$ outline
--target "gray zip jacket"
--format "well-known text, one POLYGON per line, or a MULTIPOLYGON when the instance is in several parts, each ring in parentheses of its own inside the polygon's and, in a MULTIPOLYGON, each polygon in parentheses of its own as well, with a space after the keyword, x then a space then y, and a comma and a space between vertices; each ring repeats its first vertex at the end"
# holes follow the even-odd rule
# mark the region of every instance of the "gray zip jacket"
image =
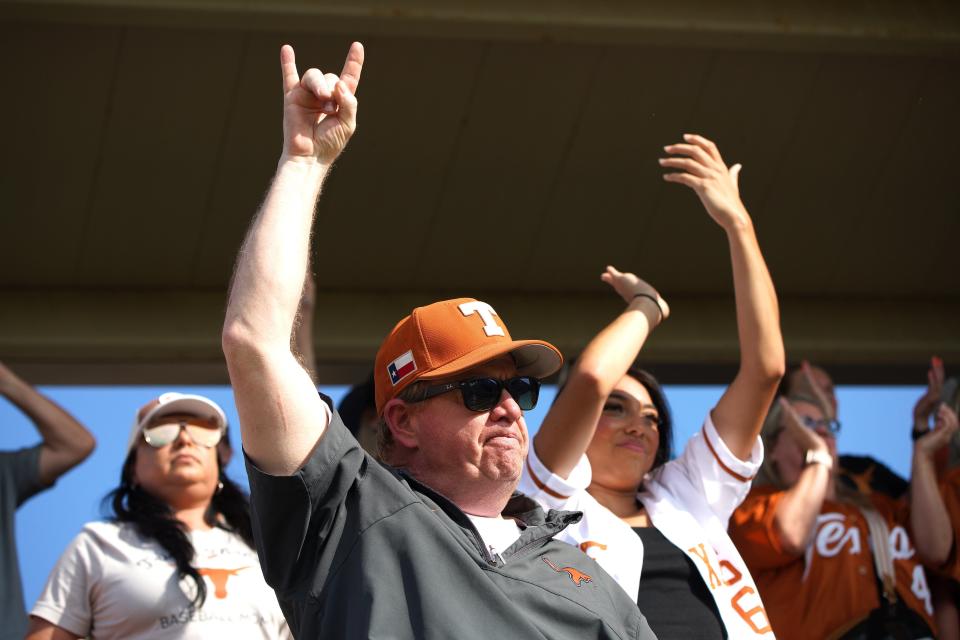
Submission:
POLYGON ((264 475, 248 460, 255 542, 266 580, 273 588, 296 638, 482 639, 655 638, 635 604, 598 564, 576 548, 552 539, 554 535, 581 518, 580 512, 551 511, 546 513, 531 499, 516 493, 502 514, 520 522, 523 534, 501 555, 493 557, 468 517, 446 498, 397 469, 384 465, 365 453, 334 411, 331 424, 303 468, 290 477, 264 475))

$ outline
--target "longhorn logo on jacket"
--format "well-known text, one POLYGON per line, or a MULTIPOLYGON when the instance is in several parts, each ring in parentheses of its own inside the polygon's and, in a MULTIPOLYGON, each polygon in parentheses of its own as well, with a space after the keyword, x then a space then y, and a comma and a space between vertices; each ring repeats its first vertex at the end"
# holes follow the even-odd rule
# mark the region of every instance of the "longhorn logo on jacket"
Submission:
POLYGON ((557 565, 546 556, 541 559, 552 569, 558 573, 566 573, 578 588, 584 583, 592 581, 592 577, 573 567, 560 567, 557 565))

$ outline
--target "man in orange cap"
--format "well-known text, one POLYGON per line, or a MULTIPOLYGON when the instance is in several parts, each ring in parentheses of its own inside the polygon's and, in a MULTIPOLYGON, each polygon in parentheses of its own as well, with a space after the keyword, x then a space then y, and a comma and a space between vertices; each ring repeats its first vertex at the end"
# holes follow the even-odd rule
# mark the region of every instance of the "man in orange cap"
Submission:
MULTIPOLYGON (((376 408, 382 419, 379 436, 382 459, 405 470, 454 501, 469 514, 497 519, 518 483, 528 446, 528 435, 521 411, 532 409, 538 399, 539 379, 557 372, 562 362, 559 351, 548 343, 534 340, 514 341, 492 307, 484 302, 466 298, 442 301, 416 309, 396 325, 379 349, 374 370, 376 408), (451 422, 464 423, 460 428, 450 429, 451 422)), ((482 520, 474 523, 482 528, 486 523, 482 520)))
POLYGON ((513 340, 494 307, 466 297, 419 307, 395 326, 377 353, 374 376, 377 411, 382 420, 380 443, 385 465, 366 454, 312 382, 290 347, 306 271, 313 214, 324 178, 356 128, 356 92, 363 61, 363 46, 354 42, 339 76, 312 69, 299 76, 291 47, 281 48, 284 101, 284 148, 272 186, 240 252, 224 325, 223 345, 235 394, 250 479, 254 532, 262 567, 296 636, 306 638, 653 638, 634 602, 590 557, 552 537, 581 518, 580 512, 542 511, 532 500, 515 492, 529 444, 523 412, 536 405, 541 377, 553 374, 563 362, 556 347, 539 340, 513 340))

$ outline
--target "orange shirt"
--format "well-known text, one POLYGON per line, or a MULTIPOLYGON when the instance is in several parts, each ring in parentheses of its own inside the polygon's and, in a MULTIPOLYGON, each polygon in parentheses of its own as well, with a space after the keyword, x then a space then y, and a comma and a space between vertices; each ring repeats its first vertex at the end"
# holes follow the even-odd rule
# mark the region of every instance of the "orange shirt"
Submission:
MULTIPOLYGON (((857 507, 826 500, 817 519, 815 536, 803 555, 794 555, 782 551, 773 523, 775 508, 785 493, 768 486, 754 488, 730 520, 731 536, 755 579, 775 634, 782 640, 824 638, 859 621, 880 605, 880 594, 871 550, 867 522, 857 507)), ((923 617, 931 629, 935 629, 929 590, 923 567, 918 564, 914 548, 907 531, 905 508, 886 496, 876 493, 869 497, 875 508, 885 520, 890 531, 888 543, 894 562, 897 592, 905 604, 923 617)))

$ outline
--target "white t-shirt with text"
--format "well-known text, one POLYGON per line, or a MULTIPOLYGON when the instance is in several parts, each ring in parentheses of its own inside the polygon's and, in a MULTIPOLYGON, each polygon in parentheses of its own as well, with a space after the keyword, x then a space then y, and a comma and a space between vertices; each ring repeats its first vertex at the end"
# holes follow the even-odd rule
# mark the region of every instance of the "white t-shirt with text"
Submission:
POLYGON ((177 581, 175 563, 158 543, 140 536, 133 525, 127 523, 93 522, 85 525, 57 562, 31 614, 77 635, 94 639, 228 638, 232 640, 292 638, 274 593, 264 581, 256 553, 237 535, 219 528, 189 533, 196 552, 192 564, 204 578, 208 595, 202 608, 195 610, 189 604, 197 588, 191 577, 177 581))

